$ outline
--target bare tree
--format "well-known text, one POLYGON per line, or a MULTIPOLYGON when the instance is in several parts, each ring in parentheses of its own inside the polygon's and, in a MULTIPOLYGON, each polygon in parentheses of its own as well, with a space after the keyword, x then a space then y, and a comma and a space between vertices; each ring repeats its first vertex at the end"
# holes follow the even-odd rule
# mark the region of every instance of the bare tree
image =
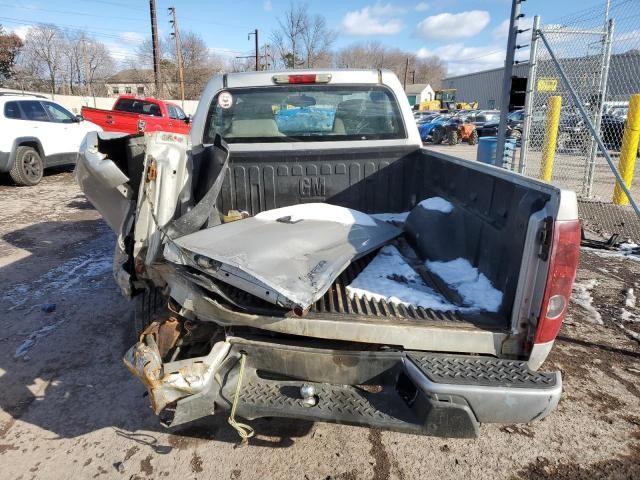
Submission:
POLYGON ((281 61, 285 67, 293 69, 306 63, 305 60, 300 58, 300 46, 303 42, 303 33, 309 23, 306 4, 291 4, 289 8, 285 13, 283 18, 278 18, 279 30, 272 32, 272 43, 277 50, 281 61))
POLYGON ((114 61, 108 49, 103 43, 90 39, 85 38, 81 47, 82 58, 85 66, 84 81, 87 87, 87 93, 90 95, 95 95, 100 86, 104 85, 104 81, 114 69, 114 61))
POLYGON ((415 71, 415 83, 423 83, 430 84, 433 89, 440 89, 442 85, 442 79, 445 78, 447 73, 446 66, 440 58, 436 56, 424 58, 417 58, 414 63, 412 70, 415 71))
POLYGON ((82 57, 80 47, 85 38, 84 32, 72 31, 64 32, 64 37, 61 41, 61 48, 63 63, 62 68, 65 81, 68 85, 69 90, 72 95, 76 93, 73 86, 78 86, 82 84, 83 74, 81 70, 82 62, 82 57))
POLYGON ((442 79, 446 74, 446 68, 444 64, 438 57, 418 58, 414 53, 386 47, 379 42, 355 43, 336 52, 335 61, 336 66, 344 68, 364 68, 387 69, 392 70, 402 81, 406 68, 409 84, 415 79, 415 83, 428 83, 435 89, 440 88, 442 79), (409 64, 407 68, 407 59, 409 64))
POLYGON ((336 33, 328 28, 326 24, 326 19, 320 15, 316 15, 311 17, 305 15, 303 28, 301 32, 302 41, 305 51, 307 68, 311 68, 315 66, 322 57, 330 57, 330 49, 336 38, 336 33))
MULTIPOLYGON (((192 99, 197 99, 211 76, 225 70, 225 62, 210 50, 200 35, 190 31, 182 31, 180 35, 185 85, 185 98, 192 99)), ((174 80, 171 85, 167 85, 169 93, 173 96, 177 96, 178 81, 177 64, 177 56, 175 48, 175 42, 168 36, 165 40, 166 47, 163 51, 167 52, 168 67, 170 71, 166 72, 169 77, 174 80)))
POLYGON ((57 27, 53 25, 42 24, 31 28, 28 32, 25 41, 21 58, 24 63, 27 70, 37 75, 44 75, 48 80, 51 93, 55 94, 63 63, 63 57, 62 53, 64 36, 61 30, 57 27))

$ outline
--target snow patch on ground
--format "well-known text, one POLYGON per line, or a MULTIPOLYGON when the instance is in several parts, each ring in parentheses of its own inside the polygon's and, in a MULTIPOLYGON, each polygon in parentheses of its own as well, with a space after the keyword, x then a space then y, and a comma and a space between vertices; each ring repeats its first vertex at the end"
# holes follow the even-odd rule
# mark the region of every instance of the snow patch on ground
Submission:
POLYGON ((592 306, 593 298, 590 291, 597 285, 598 281, 594 279, 583 282, 575 282, 573 288, 573 292, 571 300, 585 310, 587 314, 586 319, 592 323, 600 325, 604 325, 600 313, 592 306))
POLYGON ((625 306, 629 308, 635 308, 636 304, 636 297, 634 292, 634 288, 628 288, 625 292, 625 306))
POLYGON ((17 283, 6 288, 2 294, 2 300, 12 303, 14 308, 36 299, 49 295, 55 295, 76 294, 94 286, 96 281, 111 278, 113 250, 112 244, 109 242, 100 248, 92 250, 82 255, 72 258, 50 270, 32 283, 17 283))
POLYGON ((37 330, 29 334, 28 336, 17 348, 14 355, 15 358, 19 358, 23 356, 36 344, 39 339, 47 336, 62 323, 62 319, 56 323, 43 326, 37 330))
POLYGON ((291 217, 289 221, 294 222, 302 220, 307 220, 330 221, 347 225, 352 225, 357 224, 365 226, 377 226, 375 220, 369 215, 359 211, 329 204, 323 203, 308 203, 268 210, 258 214, 253 218, 266 221, 275 221, 284 217, 291 217))
POLYGON ((351 297, 356 296, 377 300, 385 300, 391 303, 408 306, 412 305, 435 310, 456 310, 455 306, 447 301, 440 295, 426 285, 420 276, 403 258, 396 247, 387 245, 381 249, 377 256, 370 263, 354 280, 347 288, 347 292, 351 297))
POLYGON ((593 254, 602 258, 609 258, 628 259, 628 260, 640 262, 640 255, 637 250, 638 247, 633 244, 621 244, 617 251, 605 250, 596 248, 586 247, 581 247, 582 250, 587 251, 593 254))
POLYGON ((439 211, 443 213, 450 213, 454 208, 452 204, 446 200, 440 197, 433 197, 421 201, 421 202, 417 205, 427 210, 439 211))
POLYGON ((640 333, 634 331, 627 328, 621 324, 618 323, 617 326, 621 329, 629 336, 640 342, 640 333))
POLYGON ((392 222, 402 223, 406 222, 406 220, 410 212, 402 212, 400 213, 381 213, 371 214, 370 216, 376 219, 381 221, 392 222))
POLYGON ((622 308, 621 311, 621 317, 620 317, 623 322, 640 322, 640 315, 638 315, 625 309, 626 308, 622 308))
POLYGON ((445 262, 426 261, 427 268, 437 275, 461 295, 465 304, 473 308, 493 312, 497 312, 501 305, 503 294, 493 286, 487 277, 472 266, 467 259, 459 258, 451 261, 445 262))

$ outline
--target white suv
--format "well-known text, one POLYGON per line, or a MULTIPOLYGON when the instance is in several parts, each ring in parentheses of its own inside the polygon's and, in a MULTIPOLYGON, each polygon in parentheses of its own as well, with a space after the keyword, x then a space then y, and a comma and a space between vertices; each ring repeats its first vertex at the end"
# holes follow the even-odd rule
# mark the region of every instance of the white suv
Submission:
POLYGON ((0 95, 0 172, 8 172, 15 183, 29 186, 36 185, 41 179, 45 168, 59 165, 75 163, 79 147, 87 132, 103 130, 98 126, 85 120, 80 116, 74 115, 56 102, 36 96, 8 95, 0 95))

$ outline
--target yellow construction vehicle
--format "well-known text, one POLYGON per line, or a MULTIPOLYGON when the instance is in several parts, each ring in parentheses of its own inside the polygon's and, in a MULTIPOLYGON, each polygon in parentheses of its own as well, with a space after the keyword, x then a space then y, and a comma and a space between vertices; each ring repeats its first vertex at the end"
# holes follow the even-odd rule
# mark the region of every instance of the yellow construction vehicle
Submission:
POLYGON ((434 111, 469 110, 478 108, 478 102, 456 102, 456 89, 443 89, 435 92, 435 99, 433 100, 421 102, 419 106, 419 110, 434 111))

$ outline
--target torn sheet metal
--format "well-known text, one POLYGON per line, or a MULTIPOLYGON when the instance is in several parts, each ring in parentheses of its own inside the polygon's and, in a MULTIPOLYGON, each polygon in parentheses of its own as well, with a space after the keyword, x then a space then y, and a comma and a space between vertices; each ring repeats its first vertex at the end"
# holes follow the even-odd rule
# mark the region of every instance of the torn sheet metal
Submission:
POLYGON ((179 238, 167 244, 164 257, 172 262, 192 266, 215 278, 244 290, 269 302, 301 314, 325 293, 341 272, 355 259, 381 246, 401 234, 401 230, 392 225, 372 218, 368 215, 354 210, 327 204, 303 204, 263 212, 257 216, 207 229, 179 238))
POLYGON ((230 346, 229 342, 216 342, 207 356, 171 362, 163 363, 158 347, 152 335, 142 334, 142 340, 128 350, 123 359, 126 367, 147 387, 152 408, 157 415, 169 404, 187 396, 199 393, 209 387, 219 367, 229 352, 230 346))

